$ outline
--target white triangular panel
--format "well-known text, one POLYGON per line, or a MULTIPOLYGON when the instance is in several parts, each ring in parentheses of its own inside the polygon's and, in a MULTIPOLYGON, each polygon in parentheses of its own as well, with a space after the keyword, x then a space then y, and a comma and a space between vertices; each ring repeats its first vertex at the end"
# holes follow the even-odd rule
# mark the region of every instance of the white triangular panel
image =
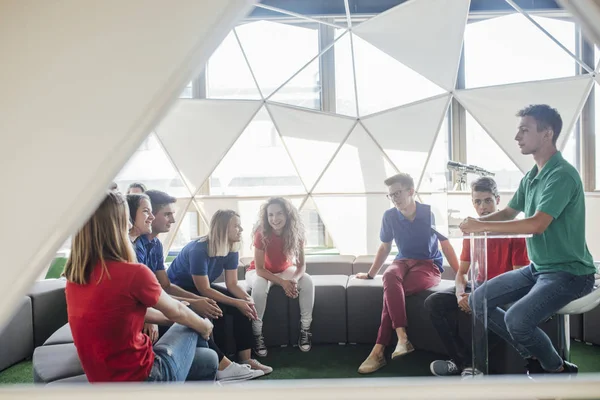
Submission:
POLYGON ((445 93, 446 91, 410 68, 354 34, 353 41, 357 96, 360 116, 364 116, 445 93))
POLYGON ((315 57, 319 54, 318 41, 318 29, 295 25, 261 20, 242 25, 235 28, 243 50, 261 91, 266 99, 287 80, 315 57))
POLYGON ((380 243, 379 235, 383 213, 392 206, 384 194, 372 195, 349 195, 327 196, 313 195, 312 198, 325 225, 327 230, 340 254, 351 254, 356 255, 375 254, 380 243))
POLYGON ((314 193, 358 193, 381 192, 386 191, 383 182, 387 177, 398 172, 384 155, 381 150, 365 130, 361 124, 357 124, 353 131, 338 152, 315 187, 314 193))
POLYGON ((444 95, 374 115, 360 120, 363 124, 399 170, 410 174, 417 184, 422 174, 442 121, 446 114, 451 95, 444 95))
POLYGON ((356 27, 353 32, 448 91, 454 90, 457 75, 465 25, 467 20, 470 0, 411 0, 374 17, 356 27))
POLYGON ((199 186, 203 184, 211 172, 252 118, 262 104, 258 101, 189 100, 179 100, 155 130, 175 165, 180 171, 191 191, 195 192, 199 186))
MULTIPOLYGON (((259 213, 261 205, 267 201, 269 197, 239 198, 209 198, 203 197, 194 200, 209 224, 210 220, 217 210, 224 209, 230 209, 235 211, 240 215, 241 225, 243 230, 242 235, 242 244, 240 253, 240 257, 253 256, 251 232, 254 226, 258 221, 259 213)), ((289 200, 298 208, 306 196, 284 196, 289 200)))
POLYGON ((305 194, 307 190, 303 184, 293 163, 267 110, 263 106, 222 159, 211 175, 210 180, 210 195, 241 196, 261 196, 277 194, 281 195, 292 194, 305 194))
POLYGON ((231 31, 210 58, 206 68, 206 92, 208 98, 245 99, 258 100, 263 99, 258 88, 233 30, 231 31))
POLYGON ((311 189, 344 139, 356 123, 355 119, 347 118, 323 113, 307 111, 273 104, 268 104, 267 106, 297 168, 300 176, 307 188, 311 189))
POLYGON ((455 96, 461 103, 482 126, 523 172, 527 171, 532 167, 534 162, 531 156, 522 154, 514 140, 516 133, 517 119, 514 114, 519 110, 531 104, 548 104, 557 109, 563 120, 563 129, 556 146, 561 150, 567 136, 564 132, 570 132, 589 93, 592 81, 588 75, 579 77, 531 82, 475 89, 456 91, 455 96))

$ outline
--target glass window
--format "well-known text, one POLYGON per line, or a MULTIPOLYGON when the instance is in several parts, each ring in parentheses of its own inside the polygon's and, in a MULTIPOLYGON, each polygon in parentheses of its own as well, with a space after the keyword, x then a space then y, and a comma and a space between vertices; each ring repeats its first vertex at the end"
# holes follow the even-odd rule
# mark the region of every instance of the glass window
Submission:
MULTIPOLYGON (((576 75, 576 64, 574 59, 522 15, 518 13, 467 24, 465 32, 464 48, 465 58, 465 82, 467 88, 540 80, 576 75)), ((576 31, 574 22, 542 17, 533 17, 538 23, 575 55, 575 45, 576 31)))
POLYGON ((206 68, 206 82, 207 98, 248 99, 262 99, 247 63, 235 35, 232 30, 224 40, 210 58, 206 68))
POLYGON ((595 145, 596 149, 595 154, 596 158, 595 167, 596 185, 596 190, 600 190, 600 127, 600 84, 595 83, 594 87, 593 92, 595 107, 595 145))
POLYGON ((354 75, 352 49, 350 37, 350 33, 343 29, 336 29, 336 36, 343 35, 334 45, 335 69, 336 113, 356 117, 357 115, 357 107, 354 80, 354 75))
POLYGON ((564 147, 562 151, 563 157, 576 168, 580 171, 580 166, 578 160, 577 153, 577 137, 579 130, 576 125, 572 132, 570 134, 564 147))
POLYGON ((181 94, 180 97, 181 98, 192 98, 193 96, 193 86, 192 82, 189 82, 189 83, 181 94))
POLYGON ((354 62, 355 61, 357 93, 360 116, 363 116, 435 96, 445 92, 444 90, 400 62, 359 37, 353 34, 354 62))
POLYGON ((141 182, 148 188, 164 191, 175 197, 190 197, 190 194, 179 174, 164 151, 157 137, 152 133, 140 146, 121 170, 115 179, 119 189, 122 193, 126 193, 129 185, 134 182, 141 182))
POLYGON ((448 181, 449 173, 447 169, 447 165, 449 153, 449 128, 448 124, 449 120, 448 117, 444 118, 444 119, 432 150, 419 188, 419 192, 443 192, 448 190, 448 181))
POLYGON ((191 209, 186 212, 176 233, 170 248, 169 250, 179 250, 185 246, 189 242, 193 239, 199 236, 199 215, 197 211, 191 209))
MULTIPOLYGON (((267 98, 315 57, 319 54, 318 30, 316 24, 310 25, 297 25, 266 21, 257 21, 235 27, 243 50, 263 96, 267 98)), ((305 78, 294 81, 296 86, 292 86, 290 81, 284 88, 285 98, 292 98, 297 102, 314 102, 321 97, 315 89, 315 85, 318 89, 318 62, 307 71, 305 70, 298 75, 305 78)), ((227 75, 225 79, 231 78, 227 75)))
POLYGON ((240 137, 227 153, 210 177, 210 195, 216 195, 254 196, 258 195, 293 194, 306 193, 306 191, 267 111, 263 107, 250 123, 240 137))
MULTIPOLYGON (((498 185, 499 190, 504 190, 511 191, 517 189, 523 174, 519 169, 506 154, 468 112, 466 114, 467 158, 467 163, 475 165, 485 169, 496 174, 494 177, 498 185)), ((477 179, 477 175, 468 174, 468 184, 473 180, 477 179)))

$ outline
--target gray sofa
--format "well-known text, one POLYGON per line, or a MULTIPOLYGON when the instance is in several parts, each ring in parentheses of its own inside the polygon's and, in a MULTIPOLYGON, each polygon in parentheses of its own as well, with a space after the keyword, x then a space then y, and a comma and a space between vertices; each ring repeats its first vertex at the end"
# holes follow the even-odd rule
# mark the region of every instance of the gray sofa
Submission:
MULTIPOLYGON (((382 306, 383 289, 381 275, 388 264, 384 266, 374 280, 359 280, 352 278, 355 273, 367 271, 373 260, 373 256, 307 256, 307 271, 312 275, 315 287, 315 303, 312 328, 314 344, 373 344, 376 338, 382 306)), ((30 296, 32 307, 32 332, 31 347, 37 343, 33 356, 34 381, 38 382, 53 383, 86 382, 85 376, 77 355, 69 327, 66 323, 66 311, 64 297, 64 281, 56 280, 37 284, 30 296)), ((292 300, 285 296, 282 289, 276 286, 271 289, 264 321, 264 333, 267 346, 296 345, 299 333, 299 300, 292 300)), ((428 294, 453 286, 453 275, 450 268, 446 268, 442 282, 437 286, 407 298, 408 335, 416 349, 443 355, 444 349, 431 323, 423 304, 428 294)), ((521 373, 523 363, 514 350, 503 343, 490 352, 490 371, 498 373, 521 373)), ((557 321, 551 320, 541 325, 556 345, 558 341, 557 321)), ((244 284, 245 267, 251 260, 242 258, 238 272, 240 282, 244 284)))

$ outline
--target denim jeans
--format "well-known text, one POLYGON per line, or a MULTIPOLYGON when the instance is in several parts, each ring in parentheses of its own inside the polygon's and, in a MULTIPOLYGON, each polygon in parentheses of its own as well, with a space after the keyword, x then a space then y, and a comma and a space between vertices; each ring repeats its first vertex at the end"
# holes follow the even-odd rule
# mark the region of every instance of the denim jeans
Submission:
POLYGON ((559 310, 572 301, 590 293, 593 288, 594 280, 594 274, 580 276, 561 271, 541 273, 537 272, 532 264, 519 269, 507 272, 492 279, 476 289, 469 299, 470 306, 480 317, 483 312, 483 293, 486 293, 487 303, 489 328, 509 343, 525 358, 536 357, 545 371, 557 371, 562 367, 563 361, 553 346, 548 336, 537 326, 551 317, 559 310), (515 302, 506 312, 500 306, 515 302))
POLYGON ((176 382, 191 381, 214 380, 218 366, 217 354, 209 348, 207 342, 193 330, 180 324, 174 324, 159 340, 154 346, 155 360, 150 374, 146 381, 151 382, 176 382))

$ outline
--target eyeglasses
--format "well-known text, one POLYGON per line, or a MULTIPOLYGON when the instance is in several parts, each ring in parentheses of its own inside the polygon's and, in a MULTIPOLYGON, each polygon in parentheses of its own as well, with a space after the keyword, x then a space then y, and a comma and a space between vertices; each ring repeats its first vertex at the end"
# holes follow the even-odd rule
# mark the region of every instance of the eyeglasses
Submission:
POLYGON ((386 195, 387 198, 391 200, 392 199, 400 197, 400 195, 408 189, 402 189, 397 191, 386 195))
POLYGON ((495 199, 493 198, 487 198, 483 200, 479 199, 477 199, 473 200, 473 204, 477 206, 479 206, 483 203, 486 205, 491 205, 495 203, 495 199))

